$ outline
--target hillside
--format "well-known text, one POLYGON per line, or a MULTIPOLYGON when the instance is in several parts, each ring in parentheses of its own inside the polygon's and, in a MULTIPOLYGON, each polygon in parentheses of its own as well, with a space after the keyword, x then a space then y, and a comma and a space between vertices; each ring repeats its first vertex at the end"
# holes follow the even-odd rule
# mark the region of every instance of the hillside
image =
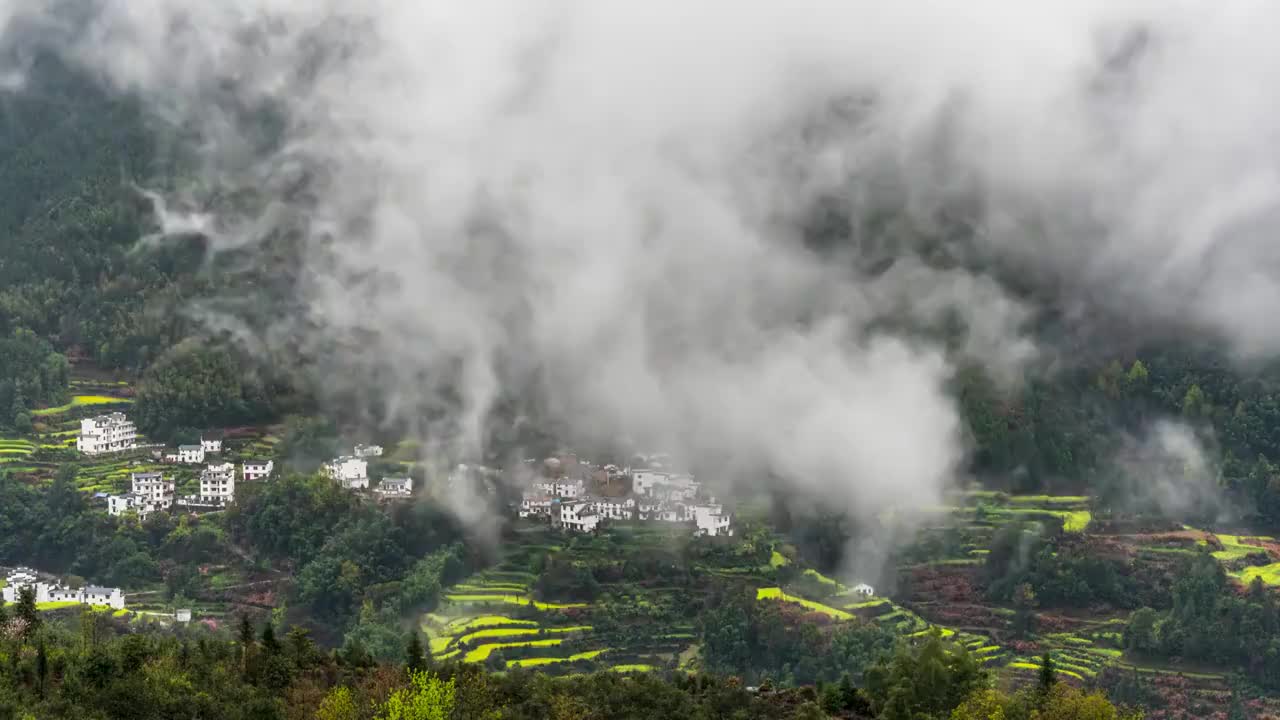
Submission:
MULTIPOLYGON (((1269 233, 1272 169, 1243 119, 1225 140, 1177 85, 1149 97, 1128 89, 1190 51, 1172 40, 1130 40, 1132 58, 1064 18, 1088 52, 1037 68, 1067 111, 1010 128, 1038 99, 1028 92, 930 92, 989 49, 964 36, 965 62, 920 53, 929 82, 877 87, 862 47, 888 52, 924 42, 856 42, 790 15, 595 16, 430 17, 414 3, 333 8, 268 0, 226 5, 72 2, 0 10, 0 535, 0 581, 32 571, 66 589, 120 590, 124 608, 21 595, 0 607, 0 720, 41 718, 708 718, 1261 720, 1280 717, 1280 361, 1268 316, 1280 289, 1269 233), (84 421, 117 411, 137 426, 128 448, 99 454, 76 449, 84 421), (143 472, 173 485, 161 510, 123 502, 143 472), (207 435, 222 443, 204 462, 167 459, 207 435), (206 502, 202 481, 217 461, 233 488, 206 502)), ((865 33, 865 17, 831 16, 843 33, 865 33)))

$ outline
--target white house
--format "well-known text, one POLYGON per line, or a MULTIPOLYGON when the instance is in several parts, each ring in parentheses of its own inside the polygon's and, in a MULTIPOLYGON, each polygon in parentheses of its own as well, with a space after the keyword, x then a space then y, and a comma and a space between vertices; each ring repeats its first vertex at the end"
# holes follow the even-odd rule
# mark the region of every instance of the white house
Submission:
POLYGON ((381 495, 389 497, 409 497, 412 493, 412 479, 408 477, 384 477, 375 491, 381 495))
POLYGON ((87 455, 95 455, 137 448, 137 434, 135 424, 128 420, 124 413, 115 412, 81 420, 81 432, 76 442, 77 450, 87 455))
POLYGON ((874 595, 873 587, 865 583, 859 583, 853 587, 853 593, 865 597, 870 597, 874 595))
POLYGON ((349 456, 345 456, 334 459, 325 465, 325 473, 345 489, 368 489, 367 461, 361 458, 349 456))
POLYGON ((371 444, 367 445, 361 444, 357 444, 354 448, 353 456, 362 458, 375 457, 381 457, 385 451, 382 446, 371 444))
POLYGON ((575 498, 583 495, 585 491, 585 485, 581 480, 571 481, 564 479, 542 480, 534 484, 534 489, 542 494, 552 497, 567 498, 575 498))
POLYGON ((186 464, 199 464, 204 463, 206 452, 203 445, 198 444, 196 445, 179 445, 178 450, 179 462, 186 464))
POLYGON ((669 473, 657 470, 643 469, 635 469, 631 471, 633 492, 638 495, 651 495, 651 488, 659 482, 668 480, 669 473))
POLYGON ((518 513, 519 517, 523 518, 534 517, 547 517, 551 516, 552 499, 551 497, 535 491, 525 491, 522 496, 522 501, 518 513))
POLYGON ((642 497, 637 502, 636 508, 638 519, 671 522, 683 522, 685 518, 685 506, 677 505, 656 499, 642 497))
POLYGON ((180 623, 190 623, 192 616, 192 610, 189 608, 180 608, 175 611, 175 620, 180 623))
POLYGON ((596 530, 602 518, 583 501, 558 502, 557 525, 569 530, 579 532, 591 532, 596 530))
POLYGON ((107 496, 108 513, 113 516, 120 516, 130 511, 136 512, 140 519, 144 519, 149 513, 147 502, 143 496, 131 493, 119 495, 111 495, 107 496))
POLYGON ((202 435, 200 439, 200 446, 204 453, 212 453, 216 454, 221 453, 223 441, 220 436, 212 435, 202 435))
POLYGON ((200 501, 208 504, 224 505, 233 501, 235 492, 235 478, 234 465, 230 463, 225 463, 218 465, 208 465, 201 474, 200 481, 200 501))
POLYGON ((731 525, 731 516, 723 511, 722 505, 717 504, 701 504, 690 506, 688 509, 696 526, 696 534, 704 536, 733 536, 733 531, 731 525))
POLYGON ((21 591, 29 586, 35 589, 36 603, 63 602, 76 602, 94 605, 103 605, 122 610, 125 606, 125 597, 119 588, 108 588, 90 585, 83 588, 74 589, 61 584, 40 581, 35 572, 28 568, 19 568, 8 576, 5 587, 0 592, 5 602, 12 603, 17 602, 21 591))
POLYGON ((264 479, 270 476, 274 468, 273 460, 246 460, 242 465, 242 472, 244 480, 249 481, 254 481, 264 479))
POLYGON ((82 596, 81 603, 93 605, 105 605, 117 609, 124 609, 124 598, 120 588, 109 588, 100 586, 88 585, 81 590, 82 596))
POLYGON ((142 473, 131 473, 131 484, 132 494, 143 497, 153 510, 168 509, 172 506, 176 489, 175 481, 165 478, 161 472, 146 472, 142 473))
POLYGON ((627 520, 633 518, 636 505, 635 498, 612 498, 587 496, 582 498, 589 508, 599 516, 606 519, 627 520))
POLYGON ((176 450, 167 450, 163 452, 162 457, 163 462, 168 463, 179 463, 181 459, 180 453, 176 450))

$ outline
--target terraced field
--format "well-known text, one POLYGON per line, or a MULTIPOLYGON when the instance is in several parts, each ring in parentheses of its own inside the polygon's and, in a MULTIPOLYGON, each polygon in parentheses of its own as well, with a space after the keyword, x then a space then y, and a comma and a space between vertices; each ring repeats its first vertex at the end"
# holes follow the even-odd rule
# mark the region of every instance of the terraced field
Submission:
POLYGON ((503 667, 567 665, 592 661, 606 652, 607 647, 595 646, 591 625, 573 621, 564 611, 578 612, 589 607, 586 603, 541 602, 530 595, 531 574, 512 569, 494 569, 474 576, 450 588, 443 596, 442 605, 438 612, 423 616, 420 627, 428 637, 430 651, 438 660, 459 659, 466 663, 486 662, 492 658, 503 667))
POLYGON ((0 438, 0 464, 20 463, 34 453, 36 449, 36 444, 29 440, 21 438, 0 438))
POLYGON ((41 418, 68 413, 77 408, 91 407, 96 412, 105 412, 109 410, 108 406, 119 406, 118 410, 134 402, 131 398, 103 395, 75 395, 69 403, 59 406, 30 411, 33 417, 41 418))

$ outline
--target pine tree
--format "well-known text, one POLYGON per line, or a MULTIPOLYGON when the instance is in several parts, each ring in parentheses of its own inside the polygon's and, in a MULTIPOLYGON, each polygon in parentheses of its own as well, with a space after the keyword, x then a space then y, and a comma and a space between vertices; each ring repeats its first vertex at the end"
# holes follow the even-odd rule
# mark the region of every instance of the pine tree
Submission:
POLYGON ((242 673, 247 673, 249 656, 254 643, 254 633, 253 626, 247 615, 241 614, 239 633, 241 668, 242 673))
POLYGON ((43 699, 45 695, 46 683, 49 671, 47 653, 43 637, 38 644, 36 658, 36 672, 38 684, 38 696, 43 699))
POLYGON ((406 664, 408 671, 413 672, 425 669, 425 657, 418 630, 411 630, 406 653, 406 664))
POLYGON ((1056 681, 1056 668, 1051 653, 1045 652, 1041 659, 1041 665, 1038 678, 1037 692, 1040 697, 1042 702, 1048 697, 1056 681))
POLYGON ((261 639, 261 645, 264 653, 268 656, 274 656, 280 652, 280 644, 276 639, 272 623, 267 623, 262 630, 261 639))

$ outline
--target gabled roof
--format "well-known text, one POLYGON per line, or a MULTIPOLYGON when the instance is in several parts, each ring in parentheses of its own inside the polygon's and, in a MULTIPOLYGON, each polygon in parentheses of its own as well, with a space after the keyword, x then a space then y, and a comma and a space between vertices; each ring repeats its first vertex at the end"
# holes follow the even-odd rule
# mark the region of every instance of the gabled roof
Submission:
POLYGON ((197 451, 202 449, 202 445, 196 444, 194 445, 182 445, 178 446, 178 451, 197 451))

